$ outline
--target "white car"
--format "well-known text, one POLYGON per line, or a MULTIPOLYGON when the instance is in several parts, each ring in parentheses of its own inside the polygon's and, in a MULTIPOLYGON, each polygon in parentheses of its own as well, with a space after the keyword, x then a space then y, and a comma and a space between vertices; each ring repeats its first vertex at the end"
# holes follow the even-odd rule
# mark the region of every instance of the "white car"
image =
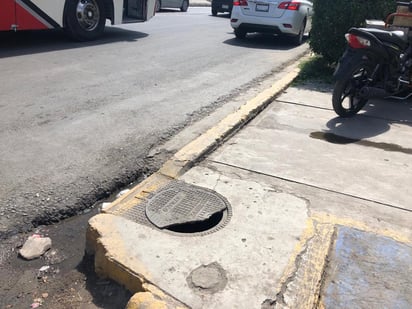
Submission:
POLYGON ((167 8, 175 8, 179 9, 183 12, 185 12, 188 10, 189 6, 189 0, 156 0, 155 5, 155 11, 158 12, 162 9, 167 8))
POLYGON ((240 39, 244 39, 248 33, 256 32, 261 33, 282 34, 290 36, 293 43, 299 45, 302 43, 304 34, 310 30, 311 23, 311 19, 313 12, 313 2, 304 0, 300 1, 253 0, 234 0, 231 18, 231 25, 234 30, 235 36, 240 39))

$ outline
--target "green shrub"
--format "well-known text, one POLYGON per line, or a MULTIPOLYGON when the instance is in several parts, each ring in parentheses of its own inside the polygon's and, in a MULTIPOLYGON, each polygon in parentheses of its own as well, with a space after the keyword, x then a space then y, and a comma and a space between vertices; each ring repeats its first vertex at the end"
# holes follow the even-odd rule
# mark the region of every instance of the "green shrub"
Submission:
POLYGON ((365 19, 377 19, 384 20, 386 16, 396 10, 396 1, 392 0, 339 0, 335 1, 327 0, 314 0, 313 6, 314 12, 312 22, 311 37, 309 42, 310 46, 314 52, 323 56, 329 63, 336 63, 344 51, 346 44, 344 34, 352 27, 356 27, 363 26, 365 19))
POLYGON ((329 63, 325 61, 323 57, 318 55, 310 57, 299 65, 300 69, 300 73, 294 81, 294 84, 299 84, 303 83, 307 81, 314 81, 324 83, 332 83, 332 77, 334 69, 329 63))

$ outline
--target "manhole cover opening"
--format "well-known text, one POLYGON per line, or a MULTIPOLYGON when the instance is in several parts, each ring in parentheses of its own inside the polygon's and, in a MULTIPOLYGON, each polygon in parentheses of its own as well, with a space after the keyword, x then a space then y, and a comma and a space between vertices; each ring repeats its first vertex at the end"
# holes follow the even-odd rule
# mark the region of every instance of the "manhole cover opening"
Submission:
POLYGON ((152 194, 143 205, 145 217, 154 228, 183 236, 199 236, 206 235, 221 229, 228 223, 232 215, 231 206, 225 197, 213 190, 190 184, 180 181, 173 181, 152 194))
POLYGON ((215 213, 207 219, 202 221, 188 222, 169 226, 165 229, 173 232, 180 233, 186 233, 188 234, 193 233, 197 233, 207 231, 215 227, 220 224, 223 220, 227 218, 227 210, 215 213))

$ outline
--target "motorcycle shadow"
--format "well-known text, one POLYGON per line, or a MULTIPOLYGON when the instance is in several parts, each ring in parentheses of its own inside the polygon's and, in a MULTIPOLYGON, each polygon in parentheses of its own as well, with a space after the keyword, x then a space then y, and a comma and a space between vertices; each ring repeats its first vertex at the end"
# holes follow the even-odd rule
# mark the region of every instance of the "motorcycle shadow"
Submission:
POLYGON ((353 143, 365 139, 377 136, 390 131, 393 125, 403 125, 412 126, 412 101, 408 100, 398 101, 400 100, 390 100, 374 100, 369 103, 356 115, 350 118, 344 118, 336 117, 327 122, 326 125, 329 130, 325 133, 329 142, 343 144, 353 143))

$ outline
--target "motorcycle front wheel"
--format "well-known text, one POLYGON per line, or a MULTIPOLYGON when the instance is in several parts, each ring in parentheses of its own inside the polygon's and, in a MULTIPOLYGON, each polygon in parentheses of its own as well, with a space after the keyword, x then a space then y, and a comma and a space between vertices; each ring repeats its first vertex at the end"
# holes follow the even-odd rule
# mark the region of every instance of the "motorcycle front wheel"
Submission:
POLYGON ((353 116, 361 110, 369 99, 361 98, 359 94, 361 88, 368 84, 371 73, 371 67, 365 62, 361 62, 349 69, 335 84, 333 92, 332 101, 334 111, 341 117, 349 117, 353 116))

